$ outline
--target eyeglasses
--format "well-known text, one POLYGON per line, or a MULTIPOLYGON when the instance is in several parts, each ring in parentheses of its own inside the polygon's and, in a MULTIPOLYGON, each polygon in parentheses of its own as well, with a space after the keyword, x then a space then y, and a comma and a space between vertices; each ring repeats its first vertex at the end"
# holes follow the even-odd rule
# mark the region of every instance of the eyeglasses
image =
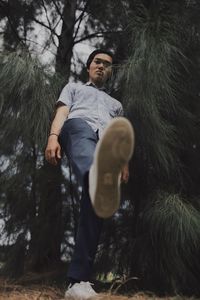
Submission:
POLYGON ((101 58, 96 58, 95 60, 94 58, 94 62, 96 65, 103 64, 104 67, 107 68, 111 68, 112 67, 112 63, 106 60, 100 59, 101 58))

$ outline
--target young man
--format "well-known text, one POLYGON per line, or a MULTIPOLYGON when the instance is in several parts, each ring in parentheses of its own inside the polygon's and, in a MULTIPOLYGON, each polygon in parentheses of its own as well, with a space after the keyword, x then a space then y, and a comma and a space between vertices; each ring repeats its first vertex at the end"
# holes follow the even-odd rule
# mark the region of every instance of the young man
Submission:
POLYGON ((103 219, 111 216, 119 208, 120 194, 120 181, 128 182, 128 162, 132 156, 134 144, 134 133, 131 125, 129 121, 122 117, 123 111, 121 103, 107 94, 104 89, 104 85, 111 75, 112 69, 113 56, 110 52, 102 50, 95 50, 90 55, 87 61, 87 70, 89 74, 89 80, 86 84, 74 83, 68 83, 62 91, 57 103, 57 109, 55 117, 52 124, 45 153, 46 160, 55 165, 61 158, 61 146, 69 159, 74 172, 82 187, 82 193, 80 217, 74 253, 68 272, 68 277, 71 284, 64 297, 71 299, 86 299, 96 295, 89 282, 91 276, 93 264, 101 232, 103 219))

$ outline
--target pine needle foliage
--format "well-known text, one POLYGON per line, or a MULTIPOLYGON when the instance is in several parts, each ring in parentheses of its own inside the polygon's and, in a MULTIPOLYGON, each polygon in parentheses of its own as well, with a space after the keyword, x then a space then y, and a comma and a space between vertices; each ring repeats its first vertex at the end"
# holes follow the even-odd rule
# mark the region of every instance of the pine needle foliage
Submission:
POLYGON ((187 33, 183 34, 184 30, 183 16, 178 17, 177 3, 166 4, 166 1, 150 1, 151 5, 135 4, 135 13, 131 18, 129 29, 131 33, 129 45, 130 51, 130 56, 124 66, 123 75, 123 79, 124 101, 130 116, 138 131, 136 137, 138 142, 148 149, 147 156, 150 165, 152 165, 155 172, 167 176, 172 174, 181 175, 181 163, 179 155, 184 147, 184 142, 181 137, 180 132, 188 136, 193 135, 197 119, 193 112, 187 109, 189 99, 187 100, 182 98, 186 91, 183 83, 184 75, 189 76, 188 70, 189 60, 185 55, 182 46, 185 41, 187 33), (191 125, 186 130, 186 123, 191 125))
POLYGON ((154 254, 154 266, 158 271, 162 280, 164 280, 166 285, 172 289, 173 291, 180 292, 194 293, 198 291, 198 275, 200 272, 199 256, 200 250, 200 208, 198 199, 194 200, 195 206, 178 194, 171 194, 159 190, 152 196, 152 200, 143 213, 143 218, 145 221, 145 229, 149 232, 154 254))
POLYGON ((34 141, 38 146, 43 146, 46 141, 50 123, 50 117, 52 113, 61 83, 58 79, 42 66, 36 58, 31 57, 29 53, 25 51, 18 51, 0 55, 0 63, 1 67, 0 72, 1 111, 0 112, 2 117, 0 126, 3 128, 2 137, 7 139, 10 138, 11 143, 18 143, 18 139, 23 136, 30 141, 34 141))
POLYGON ((200 269, 199 255, 200 251, 200 214, 199 199, 200 191, 198 187, 200 178, 199 165, 199 143, 200 139, 199 120, 200 107, 199 102, 199 59, 197 54, 200 48, 199 33, 199 20, 196 16, 199 6, 196 1, 158 1, 132 1, 133 12, 130 16, 128 31, 129 57, 123 66, 120 74, 124 105, 128 116, 132 122, 136 133, 136 146, 133 161, 130 165, 131 177, 130 196, 134 202, 132 214, 129 218, 129 225, 134 226, 132 232, 127 227, 127 236, 129 236, 128 255, 124 257, 122 264, 129 267, 129 277, 135 276, 139 278, 138 283, 139 287, 162 293, 200 294, 198 285, 200 269))
MULTIPOLYGON (((49 177, 49 173, 54 174, 61 185, 61 173, 59 167, 53 172, 46 167, 46 173, 41 178, 41 170, 44 169, 44 148, 46 143, 53 111, 58 94, 63 83, 62 79, 52 73, 27 51, 23 49, 18 49, 14 52, 1 54, 0 59, 0 87, 1 97, 0 114, 1 118, 0 123, 0 134, 2 142, 0 152, 0 158, 2 165, 0 182, 1 186, 0 193, 0 197, 2 213, 5 223, 4 233, 14 246, 10 248, 8 260, 4 268, 4 272, 10 272, 14 275, 11 269, 17 267, 17 261, 21 266, 21 272, 24 272, 25 259, 27 259, 27 244, 33 250, 34 243, 41 231, 39 227, 43 225, 43 230, 50 229, 52 233, 56 226, 53 225, 59 217, 58 213, 51 222, 45 222, 51 214, 50 208, 56 213, 61 206, 60 187, 55 187, 55 194, 52 193, 52 202, 50 202, 50 195, 46 192, 48 197, 49 211, 45 212, 46 219, 40 217, 41 214, 40 207, 45 206, 45 202, 44 191, 42 187, 46 188, 49 177), (31 241, 26 240, 28 235, 31 236, 31 241), (24 250, 24 259, 20 254, 24 250), (19 259, 15 256, 19 254, 19 259), (17 238, 21 235, 20 240, 17 238)), ((43 253, 49 245, 42 244, 38 246, 43 253)), ((55 247, 55 238, 53 242, 55 247)))

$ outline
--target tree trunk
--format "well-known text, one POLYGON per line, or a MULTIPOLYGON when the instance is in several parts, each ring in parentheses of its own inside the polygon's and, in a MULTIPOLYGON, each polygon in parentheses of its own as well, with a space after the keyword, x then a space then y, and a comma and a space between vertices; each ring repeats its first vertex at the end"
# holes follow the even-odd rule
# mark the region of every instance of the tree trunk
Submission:
MULTIPOLYGON (((37 224, 33 235, 32 236, 31 247, 30 252, 31 268, 35 270, 43 270, 59 261, 61 253, 60 248, 62 240, 62 208, 61 185, 62 178, 61 165, 55 166, 45 163, 42 172, 42 178, 40 187, 41 189, 41 198, 38 209, 38 213, 37 224)), ((73 37, 75 22, 76 4, 76 0, 71 1, 65 1, 65 4, 63 12, 63 22, 56 59, 56 73, 60 73, 68 81, 70 74, 71 61, 74 43, 73 37)))
POLYGON ((68 1, 66 0, 63 12, 63 23, 61 33, 59 40, 59 45, 57 50, 56 65, 56 72, 60 73, 62 75, 68 80, 70 75, 71 60, 73 51, 74 41, 73 33, 74 33, 75 20, 75 16, 77 4, 77 1, 75 0, 68 1))
POLYGON ((61 185, 62 176, 61 171, 61 166, 59 165, 55 167, 45 162, 41 171, 38 184, 39 184, 40 198, 36 220, 32 233, 30 247, 30 268, 35 271, 46 270, 50 266, 55 266, 56 263, 59 263, 61 253, 60 249, 62 240, 62 208, 61 185))

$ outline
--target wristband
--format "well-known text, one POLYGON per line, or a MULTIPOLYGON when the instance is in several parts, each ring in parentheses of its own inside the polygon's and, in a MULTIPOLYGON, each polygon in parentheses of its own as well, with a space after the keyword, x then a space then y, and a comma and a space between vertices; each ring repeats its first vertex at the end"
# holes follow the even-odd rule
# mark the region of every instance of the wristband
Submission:
POLYGON ((50 133, 49 136, 54 135, 58 137, 59 135, 55 133, 50 133))

